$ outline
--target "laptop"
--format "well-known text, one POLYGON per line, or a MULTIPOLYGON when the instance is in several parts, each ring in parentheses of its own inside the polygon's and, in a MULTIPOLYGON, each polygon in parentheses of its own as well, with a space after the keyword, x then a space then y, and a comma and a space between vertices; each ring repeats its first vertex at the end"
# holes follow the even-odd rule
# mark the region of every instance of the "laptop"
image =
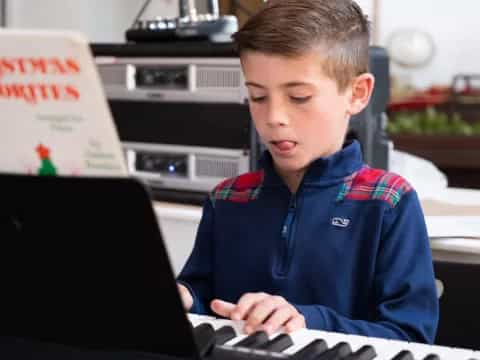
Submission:
POLYGON ((160 355, 161 359, 167 358, 198 359, 199 354, 191 326, 183 308, 157 219, 152 208, 150 196, 142 184, 134 179, 94 177, 89 178, 69 177, 44 177, 0 173, 0 358, 17 359, 81 359, 110 358, 107 354, 114 354, 116 359, 160 355))

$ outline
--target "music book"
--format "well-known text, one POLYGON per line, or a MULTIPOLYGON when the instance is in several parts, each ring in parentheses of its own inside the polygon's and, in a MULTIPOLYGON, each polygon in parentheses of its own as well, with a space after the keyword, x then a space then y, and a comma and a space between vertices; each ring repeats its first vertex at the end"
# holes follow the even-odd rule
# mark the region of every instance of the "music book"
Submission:
POLYGON ((120 141, 103 90, 99 76, 86 38, 80 34, 71 32, 19 30, 1 29, 0 37, 0 172, 21 174, 73 176, 128 176, 120 141))

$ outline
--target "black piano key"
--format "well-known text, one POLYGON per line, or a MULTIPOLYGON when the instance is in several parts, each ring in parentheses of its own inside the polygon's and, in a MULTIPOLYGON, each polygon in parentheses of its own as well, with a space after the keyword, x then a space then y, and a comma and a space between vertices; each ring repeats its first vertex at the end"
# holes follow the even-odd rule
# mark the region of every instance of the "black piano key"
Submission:
POLYGON ((230 326, 225 325, 215 331, 214 339, 215 343, 215 344, 220 345, 224 344, 230 340, 236 337, 236 334, 234 328, 230 326))
POLYGON ((322 339, 316 339, 305 346, 292 355, 292 360, 311 360, 318 356, 326 351, 328 347, 326 342, 322 339))
POLYGON ((286 334, 280 334, 273 339, 262 345, 257 348, 263 350, 264 350, 272 352, 281 352, 293 345, 293 342, 290 336, 286 334))
POLYGON ((440 360, 440 357, 438 355, 434 354, 429 354, 422 360, 440 360))
POLYGON ((194 336, 196 342, 201 356, 205 356, 211 349, 214 344, 215 331, 212 325, 208 323, 203 323, 193 328, 194 336))
POLYGON ((403 350, 400 352, 391 359, 393 360, 414 360, 413 354, 409 351, 405 350, 403 350))
POLYGON ((375 350, 372 346, 368 345, 364 345, 359 349, 356 352, 352 353, 343 359, 344 360, 370 360, 374 359, 377 355, 375 350))
POLYGON ((219 345, 214 347, 209 357, 205 358, 205 360, 291 360, 288 354, 280 353, 275 353, 257 349, 251 349, 243 347, 233 347, 226 345, 219 345))
MULTIPOLYGON (((235 351, 236 348, 223 345, 214 346, 210 356, 206 359, 217 360, 250 360, 251 352, 250 350, 246 349, 246 351, 235 351)), ((244 348, 239 348, 242 349, 244 348)))
POLYGON ((261 346, 269 341, 268 335, 266 332, 262 331, 258 331, 243 339, 234 345, 236 347, 257 348, 261 346))
POLYGON ((349 344, 345 342, 340 342, 333 347, 322 354, 315 358, 317 360, 340 360, 347 356, 351 354, 351 348, 349 344))

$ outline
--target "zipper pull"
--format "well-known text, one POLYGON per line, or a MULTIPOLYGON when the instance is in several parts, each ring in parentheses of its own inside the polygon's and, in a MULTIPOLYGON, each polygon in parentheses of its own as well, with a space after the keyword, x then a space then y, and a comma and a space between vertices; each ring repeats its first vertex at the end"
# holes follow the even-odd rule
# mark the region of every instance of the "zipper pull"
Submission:
POLYGON ((289 209, 292 211, 296 209, 296 195, 294 195, 296 194, 292 195, 292 197, 290 201, 290 205, 289 209))
POLYGON ((281 235, 283 238, 287 238, 290 225, 291 225, 296 207, 296 196, 292 194, 290 201, 287 215, 282 228, 281 235))

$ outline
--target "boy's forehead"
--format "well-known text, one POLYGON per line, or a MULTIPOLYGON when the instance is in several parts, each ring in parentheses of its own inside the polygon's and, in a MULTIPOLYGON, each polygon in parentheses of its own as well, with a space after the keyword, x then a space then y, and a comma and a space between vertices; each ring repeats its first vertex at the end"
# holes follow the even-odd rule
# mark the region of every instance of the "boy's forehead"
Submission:
POLYGON ((250 76, 261 77, 265 77, 270 75, 275 76, 276 80, 280 81, 284 80, 288 82, 308 83, 317 78, 324 78, 325 74, 323 68, 325 61, 319 52, 314 50, 310 50, 299 54, 287 56, 277 54, 273 54, 255 51, 250 51, 242 53, 240 57, 243 70, 248 82, 250 76))

